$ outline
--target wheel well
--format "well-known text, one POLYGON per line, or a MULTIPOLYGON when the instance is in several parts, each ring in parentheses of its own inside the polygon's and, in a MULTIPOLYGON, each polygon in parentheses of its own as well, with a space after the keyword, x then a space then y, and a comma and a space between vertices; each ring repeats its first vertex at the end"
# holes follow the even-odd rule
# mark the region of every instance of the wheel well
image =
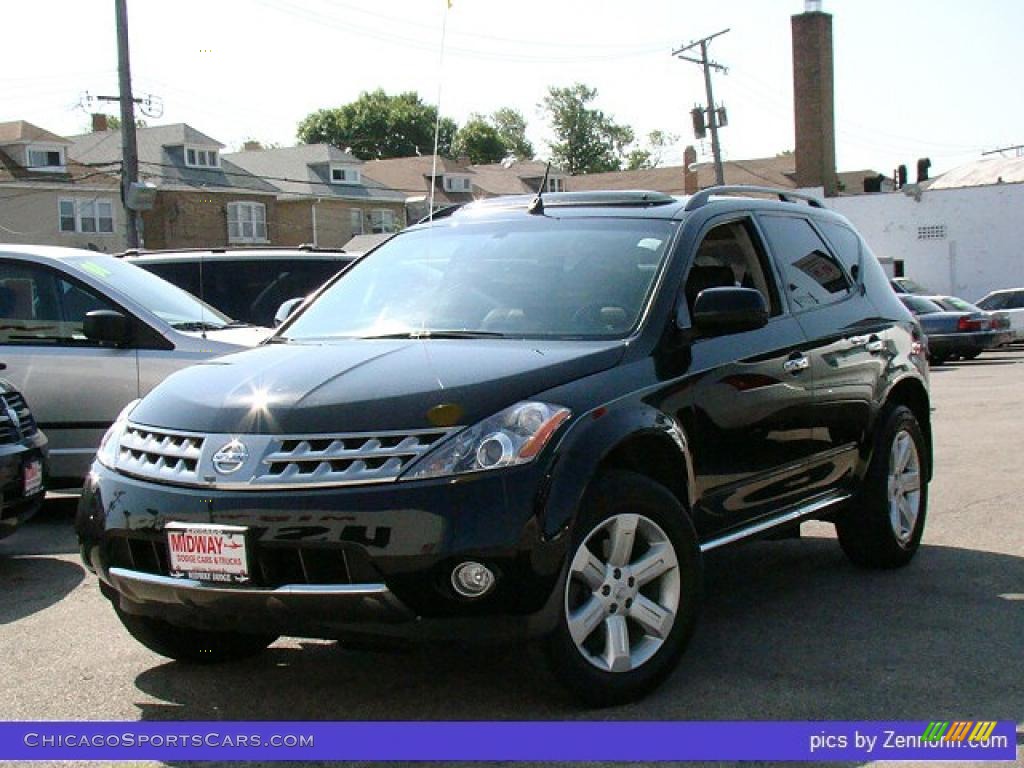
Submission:
POLYGON ((621 469, 631 471, 644 476, 660 484, 671 492, 685 509, 689 510, 690 506, 687 485, 685 460, 675 443, 669 437, 656 434, 640 434, 628 438, 617 446, 605 457, 600 466, 601 469, 621 469))
POLYGON ((896 384, 890 392, 886 401, 886 406, 903 405, 909 408, 914 414, 927 441, 927 458, 928 478, 931 479, 933 467, 933 459, 932 434, 930 417, 931 409, 929 396, 923 384, 916 379, 906 379, 896 384))

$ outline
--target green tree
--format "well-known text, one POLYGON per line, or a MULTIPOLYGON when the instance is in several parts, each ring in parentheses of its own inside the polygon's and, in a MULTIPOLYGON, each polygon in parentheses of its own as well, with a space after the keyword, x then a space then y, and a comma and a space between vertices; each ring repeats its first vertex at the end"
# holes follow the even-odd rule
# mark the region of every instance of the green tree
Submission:
POLYGON ((665 152, 679 140, 679 136, 659 130, 654 130, 648 134, 646 146, 632 149, 626 156, 626 166, 628 170, 648 169, 658 167, 661 163, 665 152))
MULTIPOLYGON (((381 89, 363 93, 355 101, 336 108, 322 109, 310 114, 299 123, 297 133, 299 141, 306 143, 328 143, 343 148, 349 148, 354 155, 365 160, 428 155, 433 152, 435 123, 437 116, 436 107, 424 103, 415 92, 406 92, 391 96, 381 89)), ((449 118, 441 117, 438 135, 438 154, 450 155, 452 143, 458 126, 449 118)))
POLYGON ((522 114, 514 108, 507 107, 496 110, 491 117, 491 123, 496 130, 506 149, 506 155, 512 154, 519 160, 532 160, 534 156, 534 149, 532 144, 526 137, 526 121, 522 114))
POLYGON ((500 162, 509 153, 497 129, 480 114, 472 114, 469 119, 459 130, 455 137, 452 147, 452 155, 458 157, 467 156, 473 164, 486 164, 500 162))
POLYGON ((539 106, 546 113, 552 129, 557 137, 555 142, 549 142, 553 163, 571 174, 591 173, 621 170, 626 149, 634 140, 633 130, 628 126, 618 124, 602 111, 588 106, 596 99, 597 91, 581 83, 568 87, 548 87, 548 93, 539 106))
MULTIPOLYGON (((107 130, 119 130, 121 126, 121 117, 114 115, 107 115, 107 130)), ((140 118, 135 119, 136 128, 146 128, 147 124, 146 121, 140 118)), ((91 131, 92 127, 90 123, 86 130, 91 131)))

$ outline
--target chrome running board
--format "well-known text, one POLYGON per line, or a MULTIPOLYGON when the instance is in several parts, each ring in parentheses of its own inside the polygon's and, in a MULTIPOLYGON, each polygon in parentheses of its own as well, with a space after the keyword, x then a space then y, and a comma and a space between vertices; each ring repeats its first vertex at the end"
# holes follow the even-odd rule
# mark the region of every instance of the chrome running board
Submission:
POLYGON ((700 552, 705 552, 751 537, 772 529, 813 515, 827 508, 850 499, 852 494, 845 493, 826 497, 793 509, 774 517, 759 521, 749 526, 712 539, 700 545, 700 552))

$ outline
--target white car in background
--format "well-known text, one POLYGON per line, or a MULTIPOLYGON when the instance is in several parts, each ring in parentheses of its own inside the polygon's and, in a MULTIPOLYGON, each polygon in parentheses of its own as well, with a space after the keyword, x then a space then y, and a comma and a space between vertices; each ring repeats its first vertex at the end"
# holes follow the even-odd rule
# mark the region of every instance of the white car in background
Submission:
POLYGON ((270 330, 236 322, 179 288, 128 262, 96 252, 49 246, 0 245, 0 361, 6 364, 4 375, 30 401, 37 423, 50 440, 49 488, 81 485, 104 433, 125 405, 145 394, 173 371, 200 361, 256 345, 270 334, 270 330))
POLYGON ((993 291, 975 303, 979 308, 992 312, 997 311, 1008 316, 1010 320, 1010 329, 1013 336, 1013 341, 1017 342, 1024 341, 1024 288, 1016 288, 993 291))

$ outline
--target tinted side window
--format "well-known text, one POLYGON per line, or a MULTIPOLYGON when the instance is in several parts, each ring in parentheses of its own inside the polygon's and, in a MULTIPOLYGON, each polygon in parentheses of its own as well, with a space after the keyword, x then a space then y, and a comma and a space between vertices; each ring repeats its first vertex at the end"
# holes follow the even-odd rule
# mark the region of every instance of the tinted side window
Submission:
POLYGON ((172 263, 138 263, 137 265, 179 287, 195 296, 199 296, 199 270, 197 264, 186 262, 174 262, 172 263))
POLYGON ((0 261, 0 343, 29 344, 92 344, 83 334, 83 319, 87 312, 99 309, 114 309, 113 305, 91 290, 68 280, 49 269, 35 265, 0 261))
POLYGON ((839 264, 829 252, 826 245, 807 220, 789 216, 768 216, 759 218, 783 276, 784 290, 796 310, 810 309, 839 301, 849 295, 850 283, 839 264))
POLYGON ((820 222, 816 222, 823 233, 833 247, 833 251, 846 268, 847 272, 856 279, 859 279, 861 272, 860 240, 856 233, 847 227, 830 222, 820 222))
POLYGON ((1024 292, 1018 292, 1013 294, 1007 303, 1006 308, 1011 309, 1019 309, 1024 308, 1024 292))

